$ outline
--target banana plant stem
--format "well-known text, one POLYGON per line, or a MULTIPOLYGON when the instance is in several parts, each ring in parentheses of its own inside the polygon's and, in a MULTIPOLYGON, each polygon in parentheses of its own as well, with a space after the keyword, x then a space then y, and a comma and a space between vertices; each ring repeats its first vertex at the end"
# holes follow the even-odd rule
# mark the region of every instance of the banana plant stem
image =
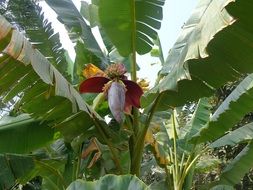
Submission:
POLYGON ((137 80, 137 72, 136 74, 137 69, 135 68, 137 68, 136 57, 136 19, 135 0, 131 0, 132 14, 132 29, 133 27, 132 34, 132 53, 131 70, 131 78, 135 83, 137 80))
POLYGON ((173 185, 170 172, 169 171, 166 165, 165 167, 166 177, 166 181, 168 188, 168 190, 172 190, 173 189, 173 185))
MULTIPOLYGON (((209 147, 204 147, 195 157, 195 152, 192 152, 192 153, 188 158, 185 165, 184 170, 183 170, 179 185, 180 185, 181 189, 184 185, 184 189, 188 190, 189 189, 190 189, 192 182, 194 171, 195 168, 194 167, 196 163, 199 158, 208 148, 209 147)), ((194 150, 196 150, 195 147, 194 150)))
POLYGON ((142 157, 144 146, 146 133, 150 124, 156 109, 158 104, 159 103, 161 98, 161 94, 159 94, 154 103, 149 113, 149 115, 145 123, 145 124, 138 133, 136 141, 136 143, 134 146, 134 152, 133 157, 131 160, 131 174, 134 174, 138 176, 140 175, 140 169, 141 165, 142 157))
POLYGON ((174 158, 175 178, 175 190, 179 190, 178 186, 179 180, 180 178, 178 169, 179 169, 178 163, 177 152, 177 141, 176 143, 177 137, 176 125, 175 120, 175 113, 174 113, 175 111, 173 110, 172 118, 173 132, 173 152, 174 158))
POLYGON ((82 146, 79 146, 79 150, 77 156, 77 162, 76 173, 75 176, 77 180, 79 177, 80 170, 81 164, 81 158, 82 150, 82 146))
POLYGON ((115 164, 115 165, 119 171, 121 175, 122 173, 123 175, 123 170, 120 164, 120 162, 118 158, 117 154, 109 139, 107 138, 102 129, 102 127, 100 123, 95 119, 97 118, 94 118, 94 123, 96 128, 102 137, 104 141, 105 141, 109 148, 112 155, 112 158, 115 164))

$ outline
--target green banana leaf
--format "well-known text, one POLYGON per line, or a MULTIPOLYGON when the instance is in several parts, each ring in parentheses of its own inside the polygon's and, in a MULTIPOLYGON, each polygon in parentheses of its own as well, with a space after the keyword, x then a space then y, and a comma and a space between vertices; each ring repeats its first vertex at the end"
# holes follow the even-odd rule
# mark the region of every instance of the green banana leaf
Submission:
POLYGON ((0 95, 4 97, 8 100, 12 98, 20 98, 19 104, 15 105, 17 110, 19 109, 31 114, 32 117, 39 117, 40 119, 49 121, 54 125, 63 121, 79 111, 83 111, 83 117, 86 123, 91 127, 93 124, 91 117, 99 118, 100 122, 104 120, 86 104, 80 95, 72 86, 48 60, 25 39, 22 34, 12 28, 10 24, 6 21, 4 17, 0 16, 0 51, 4 53, 0 58, 0 95))
POLYGON ((221 136, 238 122, 240 121, 242 117, 251 111, 252 111, 253 107, 252 99, 253 89, 253 74, 251 74, 244 79, 232 92, 222 103, 215 112, 210 119, 210 122, 197 134, 190 140, 194 141, 198 141, 198 143, 215 140, 221 136))
POLYGON ((84 69, 86 64, 93 63, 91 64, 98 66, 96 67, 100 67, 101 61, 100 59, 91 52, 88 49, 87 51, 86 45, 79 40, 76 44, 75 47, 76 56, 74 64, 74 73, 73 73, 75 77, 74 84, 79 84, 85 79, 83 75, 83 69, 84 69))
POLYGON ((46 0, 47 4, 55 11, 58 16, 58 20, 65 25, 66 28, 69 34, 70 39, 74 42, 75 42, 80 38, 82 39, 87 49, 88 50, 95 55, 101 60, 100 68, 105 69, 108 62, 107 58, 104 54, 92 33, 91 28, 87 24, 71 0, 46 0))
POLYGON ((221 147, 224 146, 228 145, 233 146, 240 143, 244 143, 253 139, 253 123, 251 123, 244 125, 245 126, 239 128, 235 130, 230 132, 212 143, 211 143, 210 147, 213 148, 221 147))
POLYGON ((232 186, 238 183, 241 179, 253 166, 252 160, 253 158, 253 143, 251 142, 231 161, 232 162, 228 164, 222 172, 221 174, 218 182, 215 182, 211 185, 213 186, 218 184, 225 185, 230 185, 232 186))
POLYGON ((39 176, 42 177, 42 181, 41 188, 46 189, 65 190, 71 181, 67 177, 65 173, 66 169, 66 165, 69 160, 68 159, 69 150, 65 147, 63 139, 59 139, 50 145, 36 151, 32 154, 28 155, 22 154, 0 154, 0 189, 10 189, 15 186, 20 184, 25 185, 34 178, 39 176))
POLYGON ((145 107, 157 96, 157 93, 162 93, 161 102, 160 100, 158 109, 165 109, 168 105, 176 107, 184 104, 189 101, 196 100, 201 97, 209 96, 219 87, 229 81, 235 81, 243 74, 253 72, 253 66, 252 62, 253 58, 252 43, 252 32, 253 24, 251 21, 253 4, 247 1, 219 0, 201 0, 190 17, 183 27, 181 34, 175 44, 170 51, 165 64, 162 68, 161 72, 164 76, 161 82, 142 98, 142 106, 145 107))
POLYGON ((33 45, 35 47, 46 57, 47 57, 54 66, 67 76, 68 74, 68 63, 65 57, 65 51, 62 47, 62 45, 59 38, 59 34, 54 32, 50 22, 45 18, 41 7, 33 1, 29 0, 11 0, 6 2, 7 10, 3 16, 5 16, 7 20, 19 28, 20 31, 24 31, 26 36, 33 45))
POLYGON ((136 52, 142 55, 147 53, 151 51, 153 44, 154 46, 153 40, 157 39, 157 33, 155 29, 160 29, 161 21, 163 17, 162 10, 165 0, 121 0, 119 4, 117 0, 99 0, 99 9, 98 13, 101 25, 104 30, 112 42, 116 47, 122 56, 126 57, 132 53, 136 52))
POLYGON ((51 144, 51 145, 44 148, 43 149, 36 152, 39 156, 36 156, 36 157, 35 161, 34 159, 35 167, 31 175, 33 177, 37 176, 41 176, 42 180, 41 189, 60 190, 65 190, 67 187, 72 181, 73 175, 72 177, 73 172, 73 158, 69 155, 73 154, 72 150, 68 149, 63 139, 58 139, 58 140, 51 144), (70 166, 69 162, 71 162, 72 163, 70 166))
MULTIPOLYGON (((127 132, 122 131, 120 135, 107 125, 102 117, 97 114, 83 99, 75 89, 50 63, 38 50, 34 49, 30 43, 18 32, 15 30, 11 29, 11 26, 1 15, 0 20, 1 31, 0 29, 0 42, 1 50, 4 54, 0 58, 0 96, 2 96, 8 100, 19 98, 19 102, 15 106, 17 110, 22 110, 22 112, 30 113, 32 117, 39 118, 42 122, 45 121, 58 130, 64 135, 65 140, 69 142, 79 135, 83 135, 87 133, 87 137, 97 135, 97 129, 93 128, 95 119, 103 129, 103 132, 114 142, 122 143, 120 142, 128 136, 127 132)), ((104 138, 100 139, 104 143, 104 138)))
POLYGON ((39 161, 36 160, 35 162, 36 166, 34 170, 33 176, 39 176, 43 177, 42 182, 41 189, 64 190, 65 190, 67 186, 66 182, 63 177, 62 174, 64 170, 65 163, 59 160, 39 161))
POLYGON ((98 11, 98 6, 92 3, 93 4, 89 4, 89 3, 85 1, 81 1, 81 7, 80 12, 85 19, 89 21, 90 25, 91 29, 92 28, 99 25, 100 23, 99 24, 98 11))
POLYGON ((12 154, 0 154, 0 189, 11 189, 11 187, 15 185, 19 179, 25 176, 33 170, 35 166, 33 160, 33 158, 29 156, 20 155, 12 154))
POLYGON ((54 138, 55 130, 47 125, 46 123, 40 123, 40 121, 32 119, 29 115, 23 114, 16 117, 4 116, 0 121, 0 153, 10 153, 27 154, 31 152, 52 142, 54 138))
POLYGON ((105 175, 105 176, 96 181, 90 181, 78 180, 70 184, 70 186, 66 189, 69 190, 84 190, 82 189, 91 190, 95 190, 93 189, 100 190, 118 189, 123 190, 147 190, 150 188, 144 184, 142 181, 135 176, 129 175, 119 175, 119 176, 108 174, 110 175, 105 175))
POLYGON ((186 142, 191 139, 191 137, 198 133, 209 121, 211 112, 211 106, 209 103, 209 99, 205 98, 201 98, 203 99, 200 99, 197 105, 193 115, 190 121, 186 124, 185 128, 187 132, 186 133, 184 139, 186 141, 185 144, 186 147, 190 145, 187 143, 186 142))

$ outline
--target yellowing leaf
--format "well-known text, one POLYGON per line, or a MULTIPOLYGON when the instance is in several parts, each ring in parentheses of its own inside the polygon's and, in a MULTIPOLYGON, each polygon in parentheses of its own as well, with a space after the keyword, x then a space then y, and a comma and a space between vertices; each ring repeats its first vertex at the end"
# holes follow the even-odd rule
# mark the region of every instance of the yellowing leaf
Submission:
POLYGON ((100 152, 96 152, 93 157, 88 166, 87 167, 87 168, 91 168, 97 161, 101 156, 103 154, 100 152))
POLYGON ((160 126, 153 123, 152 122, 152 127, 148 128, 145 138, 145 143, 150 144, 155 157, 159 164, 164 165, 168 164, 169 162, 168 158, 168 154, 164 149, 157 141, 154 135, 155 133, 159 131, 160 126))
POLYGON ((159 163, 159 164, 163 165, 167 165, 169 162, 167 152, 162 149, 164 148, 160 147, 162 146, 158 144, 156 140, 155 143, 151 145, 154 149, 155 154, 154 154, 156 158, 159 163))
POLYGON ((138 84, 142 89, 144 92, 148 91, 149 89, 149 84, 150 82, 145 79, 141 78, 140 80, 139 78, 137 82, 138 84))
POLYGON ((96 142, 96 139, 94 138, 92 138, 90 143, 86 149, 82 152, 82 158, 85 159, 86 159, 88 155, 89 155, 93 152, 96 151, 100 151, 98 146, 96 142))
POLYGON ((155 141, 153 134, 153 131, 149 128, 148 128, 145 138, 145 143, 147 143, 153 145, 155 141))
POLYGON ((105 73, 97 67, 94 65, 90 63, 89 65, 88 63, 83 71, 83 75, 85 78, 89 78, 97 76, 105 76, 105 73))
POLYGON ((86 159, 88 156, 89 155, 93 153, 94 151, 95 153, 92 158, 87 167, 88 168, 90 168, 98 161, 102 154, 100 150, 99 145, 98 146, 96 138, 92 138, 90 143, 86 149, 82 152, 82 159, 86 159))

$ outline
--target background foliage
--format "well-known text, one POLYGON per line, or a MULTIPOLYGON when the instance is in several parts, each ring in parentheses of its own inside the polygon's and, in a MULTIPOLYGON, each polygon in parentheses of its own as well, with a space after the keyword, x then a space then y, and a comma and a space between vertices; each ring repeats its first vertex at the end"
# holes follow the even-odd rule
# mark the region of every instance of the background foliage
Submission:
POLYGON ((245 189, 251 187, 251 174, 253 150, 252 139, 251 97, 252 91, 252 26, 251 17, 253 4, 247 1, 217 0, 202 0, 184 26, 179 37, 166 58, 164 59, 157 34, 161 24, 164 1, 152 0, 142 1, 124 0, 119 4, 114 0, 94 0, 89 4, 82 1, 80 13, 71 0, 45 0, 58 16, 58 20, 65 26, 71 40, 75 43, 76 59, 72 62, 60 42, 58 34, 54 32, 49 21, 45 18, 41 9, 33 0, 18 1, 10 0, 0 2, 0 95, 1 99, 0 142, 0 189, 30 188, 35 189, 96 189, 120 188, 133 189, 245 189), (129 114, 125 114, 125 121, 119 124, 112 118, 107 101, 101 100, 101 95, 88 94, 82 95, 78 92, 79 85, 85 78, 82 73, 84 68, 91 63, 103 70, 113 62, 123 62, 129 70, 132 81, 137 82, 137 68, 136 55, 150 52, 159 56, 162 65, 155 86, 146 91, 141 100, 141 109, 133 108, 129 114), (102 50, 91 31, 96 25, 99 29, 107 50, 102 50), (158 49, 151 51, 155 43, 158 49), (112 119, 106 121, 105 116, 112 119))

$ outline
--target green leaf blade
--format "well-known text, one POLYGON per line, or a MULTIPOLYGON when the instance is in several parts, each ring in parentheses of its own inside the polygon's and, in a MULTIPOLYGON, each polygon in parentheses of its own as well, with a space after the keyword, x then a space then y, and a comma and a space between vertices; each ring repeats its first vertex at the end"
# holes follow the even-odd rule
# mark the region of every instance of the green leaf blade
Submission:
POLYGON ((240 121, 243 116, 251 111, 253 107, 252 99, 253 89, 253 74, 251 74, 244 79, 235 89, 223 102, 215 112, 211 118, 209 123, 200 132, 194 136, 193 136, 192 140, 194 141, 198 139, 198 143, 215 140, 221 136, 238 122, 240 121))
POLYGON ((253 123, 249 123, 244 126, 237 129, 231 132, 230 132, 212 143, 210 146, 211 148, 215 148, 225 146, 227 145, 234 146, 239 143, 243 143, 248 141, 253 140, 253 123))
POLYGON ((44 146, 53 141, 55 130, 46 125, 45 123, 40 125, 40 121, 33 120, 28 114, 24 114, 17 117, 6 116, 0 120, 0 153, 12 153, 27 154, 43 146, 44 146))
POLYGON ((252 142, 246 146, 231 162, 222 172, 220 178, 221 179, 217 182, 213 184, 219 184, 230 185, 232 186, 238 183, 241 179, 253 166, 252 162, 253 156, 253 144, 252 142))
POLYGON ((129 175, 123 175, 119 176, 108 174, 110 175, 106 175, 98 180, 93 182, 89 181, 78 180, 70 184, 70 186, 66 189, 69 190, 80 190, 84 189, 91 190, 95 189, 98 190, 120 189, 131 190, 149 190, 148 186, 147 186, 139 179, 135 176, 129 175))
POLYGON ((126 57, 135 51, 140 54, 145 54, 151 51, 153 44, 154 46, 153 40, 157 39, 157 33, 155 29, 160 29, 161 25, 161 21, 163 17, 162 12, 162 5, 164 5, 164 0, 160 1, 156 0, 144 1, 124 0, 119 4, 117 0, 101 0, 99 4, 99 16, 101 24, 106 33, 113 43, 117 48, 119 52, 122 56, 126 57), (110 14, 107 13, 110 12, 110 14))
POLYGON ((223 0, 219 1, 204 0, 200 2, 189 19, 183 27, 182 33, 172 48, 164 65, 160 73, 164 76, 163 80, 154 88, 150 91, 149 95, 159 92, 165 94, 162 99, 161 103, 165 103, 172 106, 182 106, 188 101, 196 100, 202 97, 207 97, 214 93, 214 90, 220 87, 227 82, 236 80, 244 74, 253 72, 252 62, 253 58, 252 48, 250 45, 253 39, 251 34, 252 30, 252 23, 249 21, 252 14, 252 5, 244 1, 223 0))

